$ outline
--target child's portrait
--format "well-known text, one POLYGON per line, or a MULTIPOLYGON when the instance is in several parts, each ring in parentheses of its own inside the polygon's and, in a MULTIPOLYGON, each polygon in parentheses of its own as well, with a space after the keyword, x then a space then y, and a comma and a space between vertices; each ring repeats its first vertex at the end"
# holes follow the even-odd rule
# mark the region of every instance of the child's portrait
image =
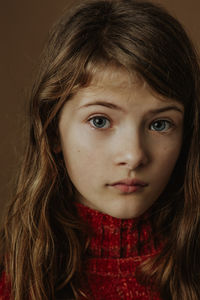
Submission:
POLYGON ((199 54, 190 36, 176 17, 160 4, 143 0, 84 0, 70 4, 51 28, 48 39, 41 56, 28 101, 26 136, 22 162, 18 172, 12 199, 7 203, 0 232, 0 299, 5 300, 150 300, 200 300, 200 79, 199 54))

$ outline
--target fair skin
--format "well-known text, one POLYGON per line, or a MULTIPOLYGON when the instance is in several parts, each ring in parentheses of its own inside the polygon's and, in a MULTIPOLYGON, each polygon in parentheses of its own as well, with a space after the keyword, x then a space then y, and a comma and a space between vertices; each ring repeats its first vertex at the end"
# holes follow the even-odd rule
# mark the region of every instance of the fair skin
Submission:
POLYGON ((118 69, 113 70, 108 69, 103 71, 99 71, 98 75, 94 75, 93 79, 89 86, 81 89, 65 104, 60 114, 59 129, 62 150, 68 174, 77 191, 77 200, 87 206, 117 218, 127 219, 137 217, 146 211, 158 198, 165 188, 169 180, 179 155, 182 143, 183 123, 184 110, 182 105, 176 101, 162 98, 152 91, 144 81, 131 78, 126 71, 118 69), (125 179, 134 179, 142 181, 145 185, 138 185, 129 182, 111 185, 125 179))

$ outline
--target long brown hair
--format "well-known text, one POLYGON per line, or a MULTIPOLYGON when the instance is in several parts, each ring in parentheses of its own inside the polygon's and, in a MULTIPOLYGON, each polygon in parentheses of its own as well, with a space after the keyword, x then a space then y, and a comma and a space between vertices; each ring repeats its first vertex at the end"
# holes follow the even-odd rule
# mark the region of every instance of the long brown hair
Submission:
POLYGON ((200 75, 198 57, 192 44, 179 22, 171 16, 162 8, 149 2, 130 0, 95 0, 85 1, 65 13, 55 25, 43 54, 40 70, 32 91, 29 116, 30 122, 28 138, 24 160, 20 172, 15 195, 6 215, 5 224, 1 232, 1 264, 11 283, 13 300, 40 300, 59 299, 59 293, 64 289, 68 299, 78 299, 82 293, 81 289, 82 259, 87 247, 88 239, 86 230, 77 217, 73 204, 74 188, 68 177, 61 152, 57 153, 56 149, 59 144, 58 124, 59 114, 65 102, 73 96, 77 90, 89 84, 93 74, 100 68, 114 65, 125 68, 131 73, 138 74, 155 91, 165 97, 177 100, 184 105, 185 111, 183 144, 181 153, 169 183, 165 190, 153 206, 152 222, 155 234, 168 237, 160 255, 144 263, 138 271, 137 278, 143 284, 152 284, 152 279, 164 300, 196 300, 200 299, 200 157, 200 75))

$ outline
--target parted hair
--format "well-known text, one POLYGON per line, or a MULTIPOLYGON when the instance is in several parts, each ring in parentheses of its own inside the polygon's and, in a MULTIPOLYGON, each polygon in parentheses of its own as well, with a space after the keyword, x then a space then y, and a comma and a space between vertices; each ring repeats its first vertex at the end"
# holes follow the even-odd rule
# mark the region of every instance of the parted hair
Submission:
POLYGON ((182 149, 167 187, 153 205, 151 219, 155 241, 162 235, 165 241, 162 251, 156 257, 148 259, 137 269, 136 278, 141 284, 155 286, 159 291, 163 300, 200 300, 200 145, 200 74, 198 54, 180 23, 163 8, 150 2, 131 0, 100 0, 84 1, 74 3, 57 22, 50 33, 48 42, 43 52, 37 77, 33 86, 30 99, 29 122, 26 147, 13 198, 6 212, 0 238, 0 257, 1 267, 7 274, 11 283, 13 300, 44 300, 65 298, 66 299, 78 299, 86 296, 82 290, 81 280, 83 273, 82 261, 88 245, 89 237, 86 229, 78 218, 74 204, 74 187, 67 173, 62 153, 55 150, 59 142, 58 124, 59 114, 64 104, 80 89, 90 84, 95 72, 114 65, 119 68, 125 68, 131 74, 135 74, 143 80, 157 93, 168 99, 174 99, 184 105, 184 121, 182 149))

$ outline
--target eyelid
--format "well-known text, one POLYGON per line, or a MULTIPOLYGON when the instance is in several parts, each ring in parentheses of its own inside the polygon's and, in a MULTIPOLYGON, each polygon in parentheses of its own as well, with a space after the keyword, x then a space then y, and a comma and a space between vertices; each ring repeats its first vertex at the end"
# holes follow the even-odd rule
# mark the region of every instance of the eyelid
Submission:
POLYGON ((105 114, 100 113, 96 113, 92 115, 87 118, 88 121, 92 119, 92 118, 99 117, 103 117, 107 119, 111 122, 111 118, 109 117, 105 114))
POLYGON ((158 121, 164 121, 168 122, 172 124, 176 124, 175 123, 171 118, 165 117, 167 118, 163 117, 158 118, 154 119, 151 123, 158 121))

